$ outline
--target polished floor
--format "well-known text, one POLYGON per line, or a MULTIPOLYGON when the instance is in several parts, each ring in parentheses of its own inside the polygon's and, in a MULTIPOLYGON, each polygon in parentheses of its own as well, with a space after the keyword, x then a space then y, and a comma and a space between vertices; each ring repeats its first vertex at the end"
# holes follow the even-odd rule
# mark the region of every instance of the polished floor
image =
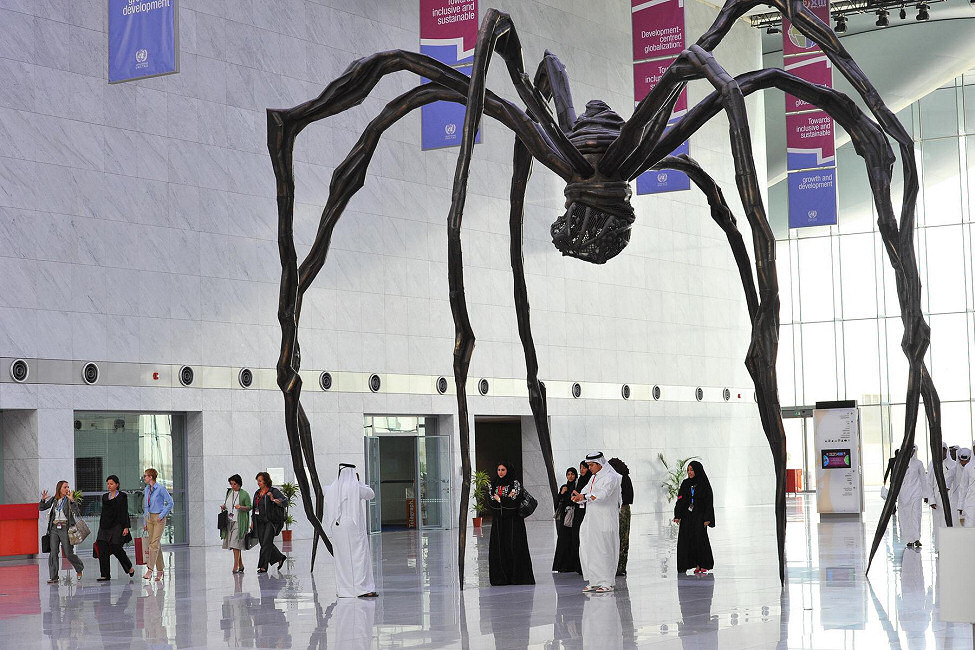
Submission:
MULTIPOLYGON (((869 492, 870 506, 863 520, 820 522, 811 496, 789 497, 788 580, 783 590, 777 578, 771 508, 758 507, 721 511, 711 537, 718 566, 711 576, 676 576, 674 531, 663 517, 634 517, 628 575, 611 595, 583 595, 580 577, 549 573, 554 543, 550 521, 529 526, 537 584, 533 587, 490 587, 487 583, 487 529, 469 542, 466 589, 457 588, 454 535, 447 533, 394 532, 373 538, 379 600, 336 599, 329 558, 319 562, 314 575, 309 572, 310 544, 297 542, 283 571, 258 576, 251 565, 243 575, 231 575, 231 553, 218 549, 179 548, 166 553, 167 573, 162 583, 117 578, 109 583, 97 583, 97 561, 86 557, 86 574, 80 583, 66 570, 59 585, 47 586, 46 561, 0 562, 0 648, 339 648, 462 648, 466 649, 647 648, 661 649, 762 648, 868 649, 879 648, 972 648, 972 627, 940 621, 936 586, 937 558, 929 542, 919 551, 906 549, 896 535, 887 535, 868 578, 864 578, 865 560, 880 499, 869 492)), ((256 550, 246 553, 248 565, 256 563, 256 550)))

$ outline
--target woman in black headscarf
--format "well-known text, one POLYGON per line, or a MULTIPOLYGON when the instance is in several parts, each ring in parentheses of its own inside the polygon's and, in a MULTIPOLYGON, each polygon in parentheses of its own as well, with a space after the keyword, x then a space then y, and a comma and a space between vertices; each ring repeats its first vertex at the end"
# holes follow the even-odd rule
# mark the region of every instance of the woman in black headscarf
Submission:
POLYGON ((488 503, 492 511, 492 520, 489 551, 489 573, 491 585, 528 584, 535 584, 524 520, 518 512, 518 505, 522 498, 522 485, 514 476, 513 467, 510 463, 502 461, 498 463, 496 476, 492 481, 490 498, 488 503))
POLYGON ((552 568, 552 572, 580 572, 578 525, 581 518, 577 522, 578 507, 571 499, 572 493, 577 490, 577 482, 578 474, 575 468, 571 467, 566 470, 567 482, 561 487, 556 501, 555 508, 557 535, 557 544, 552 568))
POLYGON ((702 464, 698 461, 690 461, 687 471, 688 477, 681 484, 674 512, 674 522, 679 524, 677 552, 677 570, 680 575, 693 567, 696 574, 706 573, 715 566, 707 531, 707 527, 714 527, 713 491, 702 464))

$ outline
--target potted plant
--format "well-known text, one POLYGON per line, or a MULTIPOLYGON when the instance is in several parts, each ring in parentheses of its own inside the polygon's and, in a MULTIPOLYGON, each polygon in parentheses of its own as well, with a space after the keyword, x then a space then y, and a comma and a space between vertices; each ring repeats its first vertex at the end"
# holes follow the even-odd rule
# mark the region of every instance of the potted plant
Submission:
POLYGON ((475 512, 475 517, 473 517, 473 524, 476 529, 482 526, 482 514, 487 511, 488 507, 487 502, 489 495, 491 479, 488 473, 481 470, 477 470, 472 475, 472 501, 475 512))
POLYGON ((293 518, 290 514, 290 508, 294 506, 296 502, 296 497, 300 490, 299 486, 294 482, 286 482, 277 487, 285 498, 285 527, 282 533, 282 542, 292 542, 292 532, 290 527, 294 522, 293 518))
POLYGON ((665 468, 665 480, 659 485, 668 492, 668 499, 671 503, 676 499, 682 482, 686 475, 686 467, 689 462, 700 457, 694 456, 682 459, 677 459, 673 466, 668 463, 662 453, 658 453, 658 459, 665 468))

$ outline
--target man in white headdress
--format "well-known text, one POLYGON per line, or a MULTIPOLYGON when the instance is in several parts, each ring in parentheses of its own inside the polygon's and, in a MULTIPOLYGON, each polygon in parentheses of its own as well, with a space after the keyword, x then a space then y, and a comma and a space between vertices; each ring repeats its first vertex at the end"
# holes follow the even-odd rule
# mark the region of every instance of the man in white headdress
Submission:
POLYGON ((921 527, 921 508, 922 500, 929 498, 929 485, 922 462, 916 458, 917 447, 915 444, 897 499, 898 520, 900 525, 901 540, 908 540, 907 547, 921 547, 920 537, 921 527))
POLYGON ((972 455, 972 450, 963 447, 956 452, 957 462, 952 473, 952 488, 949 494, 950 503, 952 510, 953 526, 961 526, 965 504, 968 496, 969 486, 969 479, 967 467, 970 463, 972 455))
POLYGON ((339 465, 338 479, 324 489, 326 530, 333 544, 336 590, 339 597, 376 597, 371 556, 363 502, 375 498, 374 490, 360 481, 354 465, 343 463, 339 465))
MULTIPOLYGON (((936 460, 932 459, 929 465, 928 473, 930 497, 929 504, 932 509, 932 516, 935 528, 942 528, 947 526, 944 512, 945 512, 934 469, 936 460)), ((942 444, 942 466, 946 490, 950 493, 955 465, 955 461, 950 458, 948 444, 944 442, 942 444)))
POLYGON ((582 493, 573 492, 572 501, 586 504, 586 516, 580 528, 580 561, 584 578, 589 584, 583 591, 605 592, 614 590, 619 553, 619 513, 621 502, 621 477, 611 466, 601 452, 595 452, 586 456, 586 463, 593 477, 583 488, 582 493))

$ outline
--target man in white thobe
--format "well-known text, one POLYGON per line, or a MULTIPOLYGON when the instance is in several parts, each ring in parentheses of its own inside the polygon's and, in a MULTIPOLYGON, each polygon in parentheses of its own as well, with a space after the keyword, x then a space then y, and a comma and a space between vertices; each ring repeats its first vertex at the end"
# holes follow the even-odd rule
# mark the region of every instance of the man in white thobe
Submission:
POLYGON ((338 597, 376 597, 371 556, 363 502, 376 497, 373 489, 361 482, 354 465, 341 463, 337 480, 324 489, 326 530, 333 544, 336 590, 338 597))
POLYGON ((613 591, 619 554, 619 513, 621 502, 621 476, 611 467, 601 451, 586 456, 586 461, 592 476, 581 493, 573 492, 573 501, 586 504, 586 515, 580 528, 580 561, 584 579, 590 584, 583 591, 613 591))
POLYGON ((961 490, 965 494, 960 499, 957 507, 961 509, 962 526, 975 528, 975 464, 970 462, 971 454, 969 452, 969 461, 965 463, 962 471, 955 477, 963 483, 961 490))
POLYGON ((949 498, 952 511, 953 522, 953 526, 961 526, 965 502, 967 497, 968 489, 969 485, 966 467, 970 462, 972 454, 971 449, 963 448, 956 451, 957 462, 952 473, 952 488, 949 494, 949 498))
MULTIPOLYGON (((945 512, 934 469, 935 465, 933 458, 929 465, 928 473, 930 497, 929 504, 932 509, 932 516, 935 528, 942 528, 947 526, 944 513, 945 512)), ((946 489, 949 493, 951 492, 955 461, 949 456, 947 443, 943 442, 942 447, 942 466, 946 489)))
POLYGON ((917 447, 915 444, 897 499, 898 520, 900 525, 901 540, 908 540, 907 546, 912 548, 921 546, 920 538, 921 526, 921 508, 922 500, 929 497, 929 488, 928 481, 922 462, 916 458, 917 447))

